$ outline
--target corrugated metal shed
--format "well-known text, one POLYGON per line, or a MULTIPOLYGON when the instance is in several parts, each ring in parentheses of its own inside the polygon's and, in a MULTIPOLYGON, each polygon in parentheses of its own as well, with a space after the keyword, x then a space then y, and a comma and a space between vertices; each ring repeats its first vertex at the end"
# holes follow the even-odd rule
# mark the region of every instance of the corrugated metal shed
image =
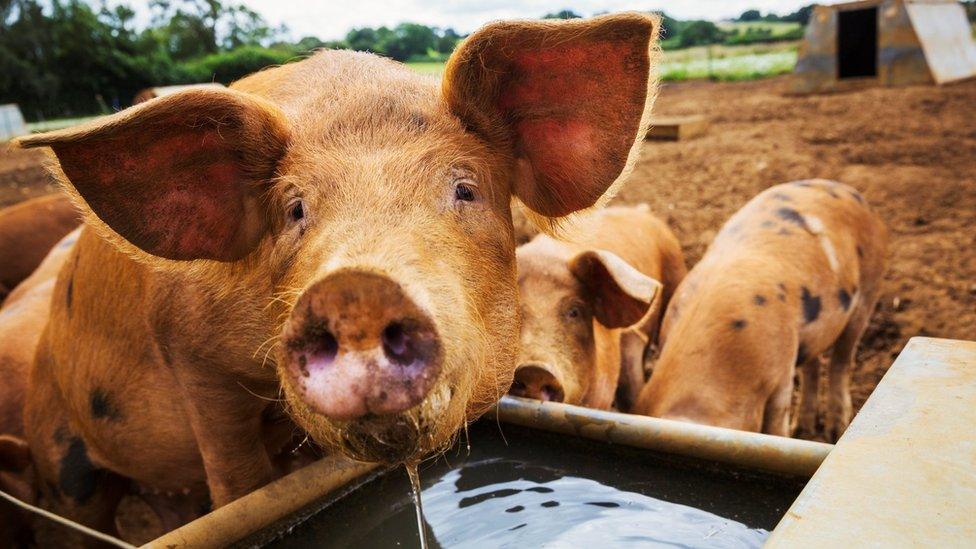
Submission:
POLYGON ((891 86, 934 83, 941 84, 976 76, 976 45, 962 5, 954 0, 864 0, 859 1, 816 6, 799 53, 793 89, 798 93, 828 92, 869 85, 891 86))
POLYGON ((28 132, 24 119, 18 105, 14 104, 5 104, 0 106, 0 141, 6 141, 18 136, 27 134, 28 132))

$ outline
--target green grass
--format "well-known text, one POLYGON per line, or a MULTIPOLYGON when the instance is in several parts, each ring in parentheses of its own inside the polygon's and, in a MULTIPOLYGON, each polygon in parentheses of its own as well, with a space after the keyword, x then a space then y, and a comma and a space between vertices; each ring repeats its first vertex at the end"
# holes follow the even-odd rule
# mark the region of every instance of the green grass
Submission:
POLYGON ((737 21, 735 22, 726 21, 717 23, 718 27, 725 31, 737 30, 741 33, 745 33, 750 28, 760 30, 771 29, 773 37, 787 34, 800 27, 800 24, 795 22, 769 22, 763 21, 741 22, 737 21))
MULTIPOLYGON (((778 43, 749 45, 745 46, 704 46, 664 52, 662 62, 659 68, 662 79, 666 81, 674 81, 711 78, 718 80, 748 80, 778 75, 792 72, 796 62, 798 46, 796 42, 782 42, 778 43)), ((436 62, 408 62, 407 65, 421 73, 438 75, 443 73, 444 64, 436 62)), ((784 25, 780 23, 766 23, 772 25, 784 25)))
POLYGON ((795 67, 798 45, 794 41, 784 43, 760 44, 745 46, 705 46, 665 52, 663 61, 659 68, 662 81, 677 81, 708 78, 727 81, 756 79, 790 73, 795 67))
POLYGON ((414 62, 410 61, 410 62, 405 63, 411 68, 421 73, 426 74, 439 75, 443 73, 445 64, 446 63, 434 61, 424 61, 414 62))
POLYGON ((710 61, 706 58, 684 61, 663 63, 659 70, 663 81, 680 81, 696 79, 709 79, 727 81, 750 80, 791 73, 795 66, 797 58, 797 51, 785 51, 718 58, 714 58, 710 61))
POLYGON ((89 121, 98 116, 88 116, 86 117, 55 119, 46 121, 29 123, 26 124, 28 131, 32 133, 37 133, 57 130, 62 129, 89 121))

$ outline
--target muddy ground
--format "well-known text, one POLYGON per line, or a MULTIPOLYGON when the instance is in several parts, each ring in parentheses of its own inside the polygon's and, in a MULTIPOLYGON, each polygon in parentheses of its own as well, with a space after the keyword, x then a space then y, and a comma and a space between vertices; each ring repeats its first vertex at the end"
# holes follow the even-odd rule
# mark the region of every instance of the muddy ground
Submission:
MULTIPOLYGON (((712 121, 707 136, 684 142, 647 142, 638 166, 616 200, 623 203, 646 202, 668 221, 682 241, 690 265, 698 260, 722 223, 751 197, 770 185, 818 176, 843 181, 861 190, 891 228, 890 265, 880 306, 859 349, 853 385, 854 405, 859 408, 910 336, 920 335, 976 340, 976 81, 943 87, 878 88, 833 95, 798 97, 783 94, 789 85, 786 77, 746 83, 720 83, 697 82, 665 85, 654 110, 658 114, 704 114, 712 121)), ((44 155, 35 151, 0 152, 0 207, 54 190, 41 165, 44 155)))

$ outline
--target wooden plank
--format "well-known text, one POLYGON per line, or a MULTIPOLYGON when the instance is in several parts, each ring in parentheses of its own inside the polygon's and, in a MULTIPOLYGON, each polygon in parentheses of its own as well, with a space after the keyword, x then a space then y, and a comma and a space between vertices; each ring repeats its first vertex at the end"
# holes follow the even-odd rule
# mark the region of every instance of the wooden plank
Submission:
POLYGON ((708 126, 708 120, 702 115, 686 115, 684 116, 652 116, 651 121, 651 126, 646 136, 647 139, 656 140, 666 140, 675 141, 692 139, 705 134, 708 126))
POLYGON ((909 342, 837 444, 768 539, 765 548, 950 547, 972 546, 976 537, 976 440, 973 436, 976 414, 976 342, 915 337, 909 342))

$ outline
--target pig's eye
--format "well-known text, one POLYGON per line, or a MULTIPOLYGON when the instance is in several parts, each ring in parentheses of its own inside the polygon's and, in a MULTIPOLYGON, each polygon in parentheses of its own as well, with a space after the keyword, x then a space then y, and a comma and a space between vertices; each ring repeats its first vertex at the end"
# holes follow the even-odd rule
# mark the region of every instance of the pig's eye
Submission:
POLYGON ((574 305, 569 307, 566 311, 566 316, 569 318, 574 319, 578 318, 582 316, 582 312, 579 307, 574 305))
POLYGON ((455 187, 455 199, 459 201, 468 202, 474 202, 477 198, 477 190, 473 185, 462 181, 457 183, 455 187))
POLYGON ((288 205, 288 217, 291 222, 296 223, 303 223, 306 215, 304 204, 301 199, 296 199, 288 205))

